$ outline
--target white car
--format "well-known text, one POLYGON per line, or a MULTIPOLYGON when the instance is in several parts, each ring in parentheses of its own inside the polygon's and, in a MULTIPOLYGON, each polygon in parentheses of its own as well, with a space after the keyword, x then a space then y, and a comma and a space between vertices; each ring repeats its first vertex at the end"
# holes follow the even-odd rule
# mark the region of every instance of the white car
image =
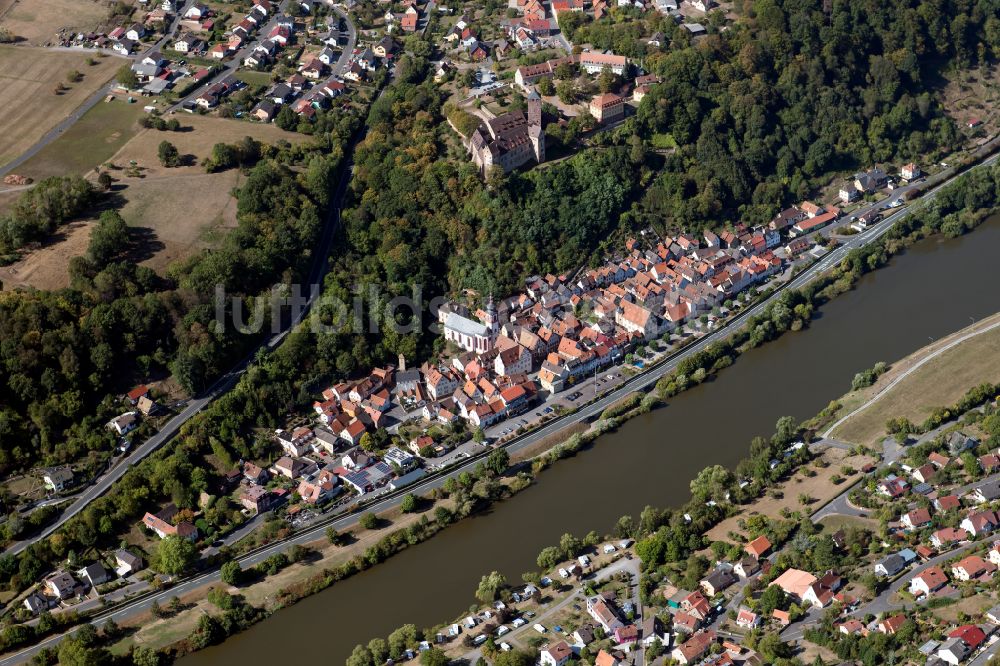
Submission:
POLYGON ((511 651, 512 648, 511 645, 505 642, 501 642, 499 645, 502 651, 507 652, 511 651))
POLYGON ((547 628, 544 625, 537 623, 533 625, 533 629, 538 632, 538 633, 543 634, 547 632, 547 628))
POLYGON ((514 628, 518 628, 526 624, 526 620, 522 618, 516 618, 511 623, 514 628))
POLYGON ((497 636, 502 636, 509 632, 511 630, 505 625, 501 625, 497 630, 496 632, 497 636))
POLYGON ((560 576, 563 578, 568 578, 569 574, 569 572, 564 568, 560 568, 558 571, 560 576))

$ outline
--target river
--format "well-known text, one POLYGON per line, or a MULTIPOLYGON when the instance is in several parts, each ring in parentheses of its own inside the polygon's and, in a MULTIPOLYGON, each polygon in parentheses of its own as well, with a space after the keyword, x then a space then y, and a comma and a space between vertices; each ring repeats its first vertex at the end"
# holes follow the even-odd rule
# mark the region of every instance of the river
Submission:
POLYGON ((544 471, 536 484, 485 514, 460 522, 425 543, 409 549, 374 568, 307 599, 217 646, 182 659, 182 666, 214 666, 220 663, 254 663, 284 660, 290 649, 297 660, 341 664, 355 644, 380 636, 407 622, 425 628, 456 616, 474 602, 473 594, 480 577, 491 570, 503 571, 510 580, 519 580, 522 572, 535 569, 535 557, 543 547, 557 543, 561 533, 609 532, 622 514, 638 515, 645 505, 666 506, 682 504, 689 496, 689 481, 705 466, 716 463, 732 466, 747 453, 752 436, 771 434, 776 420, 785 414, 808 419, 849 388, 854 373, 882 360, 892 362, 938 338, 1000 309, 995 252, 1000 246, 1000 219, 998 215, 969 235, 953 240, 931 239, 917 245, 885 267, 862 278, 856 289, 829 302, 808 328, 752 350, 710 382, 677 396, 665 407, 628 422, 616 432, 600 438, 593 447, 544 471))

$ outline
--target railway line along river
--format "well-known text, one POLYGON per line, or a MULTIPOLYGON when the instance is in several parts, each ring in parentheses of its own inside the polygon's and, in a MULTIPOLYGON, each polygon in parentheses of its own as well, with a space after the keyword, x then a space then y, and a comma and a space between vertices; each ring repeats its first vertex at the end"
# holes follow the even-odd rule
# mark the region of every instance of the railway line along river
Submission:
POLYGON ((731 467, 747 453, 752 436, 771 434, 775 421, 783 414, 808 419, 849 388, 854 373, 882 360, 891 362, 976 319, 1000 311, 1000 290, 995 288, 1000 272, 995 258, 1000 246, 1000 216, 995 216, 972 233, 957 239, 930 239, 917 244, 886 267, 865 276, 854 290, 829 302, 809 327, 749 352, 713 380, 675 397, 667 406, 630 421, 573 458, 562 460, 540 475, 538 483, 484 514, 458 523, 427 542, 408 549, 377 566, 302 601, 219 645, 181 659, 182 666, 283 661, 291 648, 296 660, 341 664, 355 644, 387 634, 404 622, 428 627, 453 617, 474 601, 473 594, 481 576, 495 569, 518 581, 522 572, 535 569, 536 554, 568 531, 580 536, 591 530, 608 533, 622 514, 638 515, 645 505, 666 506, 681 504, 689 497, 689 483, 704 466, 717 463, 731 467))

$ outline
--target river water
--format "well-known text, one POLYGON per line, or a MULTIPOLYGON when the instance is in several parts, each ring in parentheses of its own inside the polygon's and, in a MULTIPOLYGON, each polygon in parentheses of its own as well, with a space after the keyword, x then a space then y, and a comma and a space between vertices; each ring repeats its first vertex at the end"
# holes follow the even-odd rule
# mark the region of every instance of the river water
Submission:
POLYGON ((287 658, 340 665, 356 644, 387 633, 405 622, 426 628, 455 616, 472 604, 479 577, 492 570, 503 571, 510 580, 519 580, 522 572, 535 569, 535 557, 543 547, 555 544, 563 533, 609 532, 622 514, 636 515, 647 505, 676 506, 689 498, 689 482, 704 466, 717 463, 731 467, 744 456, 754 435, 769 436, 777 419, 785 414, 808 419, 849 388, 854 373, 882 360, 891 362, 976 319, 1000 310, 996 253, 1000 248, 1000 215, 967 236, 951 240, 933 239, 920 243, 886 267, 864 277, 856 289, 829 302, 809 327, 747 353, 712 381, 680 395, 663 408, 630 421, 573 458, 561 461, 540 475, 538 483, 483 515, 467 519, 380 565, 300 602, 223 644, 182 659, 183 666, 282 661, 287 658))

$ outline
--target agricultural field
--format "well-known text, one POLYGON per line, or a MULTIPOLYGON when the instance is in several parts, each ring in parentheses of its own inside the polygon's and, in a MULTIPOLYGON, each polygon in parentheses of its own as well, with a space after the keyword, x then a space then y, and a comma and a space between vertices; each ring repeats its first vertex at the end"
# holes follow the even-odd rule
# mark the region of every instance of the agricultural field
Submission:
POLYGON ((61 121, 69 116, 113 77, 116 70, 126 60, 116 57, 93 58, 93 66, 86 63, 92 57, 85 54, 19 46, 0 46, 0 105, 5 110, 0 120, 0 165, 6 164, 26 151, 61 121), (70 81, 70 72, 79 72, 83 78, 75 82, 70 81), (65 88, 60 92, 56 92, 57 85, 65 88))
MULTIPOLYGON (((235 169, 209 175, 201 164, 217 142, 235 143, 249 135, 267 144, 309 141, 306 135, 286 132, 274 126, 197 115, 177 114, 182 130, 174 132, 140 128, 137 121, 143 111, 118 99, 107 104, 101 102, 61 137, 18 170, 37 179, 48 175, 78 173, 96 181, 96 167, 104 167, 111 176, 121 215, 138 232, 139 246, 136 260, 162 274, 169 265, 215 243, 236 225, 236 201, 231 192, 240 184, 243 175, 235 169), (163 140, 175 144, 186 165, 166 169, 158 160, 158 147, 163 140)), ((58 289, 69 285, 68 261, 84 252, 89 241, 91 219, 68 225, 49 242, 10 266, 0 268, 0 280, 8 288, 58 289)), ((0 207, 10 204, 17 197, 0 193, 0 207)))
POLYGON ((109 4, 100 0, 0 0, 0 27, 7 29, 20 41, 33 45, 45 45, 59 43, 60 33, 69 34, 81 31, 93 31, 105 25, 109 17, 109 4))

